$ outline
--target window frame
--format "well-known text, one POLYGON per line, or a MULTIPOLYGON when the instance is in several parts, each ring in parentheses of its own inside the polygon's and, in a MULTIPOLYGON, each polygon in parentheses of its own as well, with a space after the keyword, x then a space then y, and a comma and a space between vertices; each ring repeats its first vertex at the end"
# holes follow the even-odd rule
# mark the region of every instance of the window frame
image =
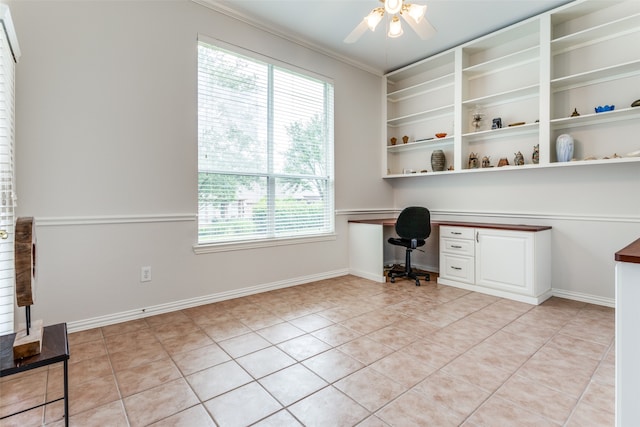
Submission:
MULTIPOLYGON (((330 99, 331 105, 325 105, 324 112, 325 116, 330 122, 326 144, 327 171, 326 176, 303 175, 302 178, 319 179, 326 179, 327 191, 327 199, 323 204, 324 216, 327 226, 327 232, 318 232, 307 234, 295 234, 279 236, 275 235, 271 232, 263 237, 253 235, 238 239, 215 241, 200 241, 200 220, 196 221, 196 242, 193 246, 193 250, 197 254, 249 249, 335 240, 337 237, 335 229, 335 159, 334 155, 335 147, 335 89, 333 80, 319 74, 256 52, 251 51, 207 36, 198 35, 197 46, 204 44, 263 63, 269 67, 271 73, 276 68, 322 82, 325 86, 324 95, 325 104, 327 103, 327 89, 330 88, 330 99)), ((269 187, 273 187, 276 179, 281 178, 300 178, 301 176, 293 174, 284 174, 270 169, 259 174, 249 171, 237 174, 244 176, 261 176, 266 178, 269 187)), ((200 133, 198 129, 198 148, 197 171, 200 175, 200 133)), ((269 137, 267 143, 270 150, 275 142, 269 137)), ((200 213, 200 191, 198 187, 198 217, 200 213)), ((196 95, 200 96, 199 79, 196 83, 196 95)), ((271 127, 272 115, 270 111, 267 127, 271 127)), ((270 198, 276 195, 270 189, 267 194, 270 198)), ((269 110, 271 99, 267 99, 267 103, 269 110)), ((197 69, 200 69, 199 59, 197 59, 197 69)), ((269 212, 273 221, 273 212, 269 212)), ((274 91, 270 86, 269 91, 274 91)))

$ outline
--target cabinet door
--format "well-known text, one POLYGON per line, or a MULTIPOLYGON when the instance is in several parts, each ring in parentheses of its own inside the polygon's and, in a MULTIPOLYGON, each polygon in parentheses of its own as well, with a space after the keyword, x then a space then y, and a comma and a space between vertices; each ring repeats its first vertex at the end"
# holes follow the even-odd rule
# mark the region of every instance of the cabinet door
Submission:
POLYGON ((476 285, 527 295, 531 295, 533 291, 534 240, 532 233, 489 229, 476 229, 476 285))

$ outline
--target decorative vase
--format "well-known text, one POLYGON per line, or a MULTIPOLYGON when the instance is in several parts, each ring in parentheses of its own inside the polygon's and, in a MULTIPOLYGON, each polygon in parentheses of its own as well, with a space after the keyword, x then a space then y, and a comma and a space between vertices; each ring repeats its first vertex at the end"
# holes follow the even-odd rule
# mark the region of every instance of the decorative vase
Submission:
POLYGON ((435 150, 432 152, 431 159, 431 163, 433 172, 438 171, 444 171, 445 169, 445 161, 446 161, 444 152, 441 150, 435 150))
POLYGON ((556 142, 556 146, 557 162, 566 162, 570 161, 573 157, 574 147, 574 140, 572 136, 568 134, 562 134, 557 137, 556 142))

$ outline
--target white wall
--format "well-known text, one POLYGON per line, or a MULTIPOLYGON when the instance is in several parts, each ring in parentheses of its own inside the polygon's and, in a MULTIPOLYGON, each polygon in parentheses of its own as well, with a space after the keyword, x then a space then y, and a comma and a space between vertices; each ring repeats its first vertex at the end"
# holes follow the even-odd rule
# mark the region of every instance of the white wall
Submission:
MULTIPOLYGON (((547 225, 552 226, 552 285, 555 295, 613 306, 615 296, 614 253, 640 237, 640 165, 636 163, 625 164, 585 165, 534 169, 482 171, 452 175, 430 176, 422 178, 402 178, 394 181, 396 206, 417 204, 428 206, 434 219, 484 222, 547 225)), ((438 266, 433 254, 437 249, 437 234, 431 236, 428 248, 433 249, 427 254, 417 254, 417 263, 438 266)))
POLYGON ((370 125, 381 117, 381 89, 380 78, 185 0, 170 1, 9 1, 23 54, 17 69, 17 157, 18 216, 35 216, 37 227, 37 299, 32 315, 48 324, 67 321, 79 328, 139 316, 143 309, 193 299, 194 304, 210 297, 223 298, 268 287, 283 286, 346 273, 348 265, 346 215, 336 217, 336 240, 271 248, 197 255, 191 249, 196 240, 197 182, 196 59, 196 35, 202 34, 270 56, 335 79, 335 129, 336 209, 341 210, 393 207, 392 186, 380 179, 379 129, 370 125), (140 284, 140 266, 152 266, 152 283, 140 284))

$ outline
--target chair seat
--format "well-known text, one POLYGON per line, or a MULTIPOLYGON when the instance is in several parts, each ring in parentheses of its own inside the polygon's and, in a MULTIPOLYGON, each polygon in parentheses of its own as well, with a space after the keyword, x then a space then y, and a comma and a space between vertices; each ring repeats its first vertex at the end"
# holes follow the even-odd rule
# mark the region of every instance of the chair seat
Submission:
MULTIPOLYGON (((388 243, 395 245, 402 246, 407 248, 411 248, 411 239, 399 238, 388 238, 388 243)), ((417 242, 416 247, 424 246, 426 242, 424 239, 416 239, 417 242)))

